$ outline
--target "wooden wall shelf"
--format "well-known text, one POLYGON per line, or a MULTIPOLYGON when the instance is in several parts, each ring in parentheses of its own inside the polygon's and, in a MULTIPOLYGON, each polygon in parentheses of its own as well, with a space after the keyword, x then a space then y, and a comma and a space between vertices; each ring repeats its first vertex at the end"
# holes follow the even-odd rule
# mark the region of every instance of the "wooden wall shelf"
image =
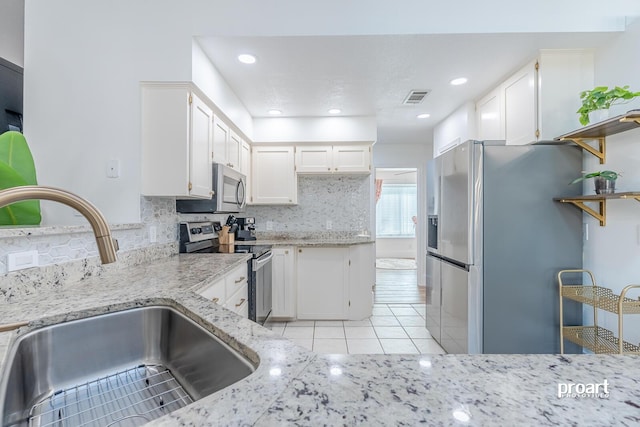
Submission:
POLYGON ((627 113, 590 125, 555 138, 554 141, 561 143, 572 142, 595 156, 600 160, 600 164, 604 164, 606 160, 606 137, 630 130, 640 127, 640 110, 632 110, 627 113), (598 148, 593 147, 585 141, 598 141, 598 148))
POLYGON ((570 203, 597 219, 602 227, 606 225, 606 201, 612 199, 634 199, 640 202, 640 192, 621 192, 623 193, 602 194, 579 196, 575 196, 563 198, 563 197, 554 198, 554 201, 565 203, 570 203), (598 203, 598 211, 586 205, 585 202, 594 202, 598 203))

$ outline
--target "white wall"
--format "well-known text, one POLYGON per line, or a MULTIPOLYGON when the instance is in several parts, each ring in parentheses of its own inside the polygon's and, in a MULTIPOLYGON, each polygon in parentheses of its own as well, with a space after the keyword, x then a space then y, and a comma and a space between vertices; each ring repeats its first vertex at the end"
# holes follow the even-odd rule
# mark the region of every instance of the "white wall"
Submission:
POLYGON ((192 80, 204 93, 209 99, 213 100, 216 106, 229 120, 227 123, 233 123, 248 139, 253 140, 253 119, 244 105, 206 55, 195 38, 192 43, 192 80))
MULTIPOLYGON (((640 284, 640 216, 640 204, 632 200, 615 200, 607 202, 607 225, 601 228, 596 220, 585 214, 584 218, 589 230, 589 238, 584 245, 584 268, 593 271, 600 285, 612 288, 617 295, 625 285, 640 284)), ((613 43, 596 53, 595 71, 596 85, 630 85, 632 90, 640 92, 640 56, 636 54, 640 49, 640 20, 636 20, 628 28, 627 32, 619 36, 613 43)), ((585 153, 584 167, 586 171, 613 170, 623 173, 616 183, 616 191, 640 191, 640 129, 607 137, 607 163, 601 166, 595 158, 585 153)), ((626 315, 625 339, 637 345, 640 341, 640 317, 626 315)), ((611 114, 615 115, 634 107, 640 108, 640 99, 636 99, 633 103, 612 108, 611 114)), ((608 329, 617 331, 616 316, 601 312, 608 329)), ((593 183, 590 179, 584 186, 584 194, 593 194, 593 183)), ((591 310, 585 308, 585 317, 591 318, 591 310)), ((640 293, 636 292, 633 297, 638 297, 640 293)))
POLYGON ((377 141, 377 131, 376 118, 372 116, 352 116, 348 117, 323 117, 313 118, 309 117, 291 118, 255 118, 253 123, 254 127, 254 143, 283 143, 316 142, 324 143, 335 142, 367 142, 371 143, 377 141))
POLYGON ((2 0, 0 7, 0 57, 21 67, 24 67, 24 0, 2 0))
POLYGON ((416 258, 417 250, 416 246, 417 240, 416 238, 376 238, 376 258, 416 258))
MULTIPOLYGON (((416 229, 417 249, 417 283, 421 286, 425 286, 425 278, 426 272, 425 268, 426 256, 426 164, 428 160, 432 158, 433 148, 431 144, 394 144, 392 141, 387 143, 374 145, 373 152, 373 162, 375 168, 417 168, 418 211, 417 215, 419 219, 416 229)), ((372 212, 375 212, 375 207, 372 207, 372 212)), ((375 198, 372 198, 372 202, 375 203, 375 198)), ((374 225, 371 230, 376 230, 374 225)))

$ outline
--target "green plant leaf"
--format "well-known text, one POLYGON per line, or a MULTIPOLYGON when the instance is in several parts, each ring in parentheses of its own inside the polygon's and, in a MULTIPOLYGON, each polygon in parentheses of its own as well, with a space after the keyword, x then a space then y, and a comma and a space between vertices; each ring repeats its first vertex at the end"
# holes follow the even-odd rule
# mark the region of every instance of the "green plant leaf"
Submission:
MULTIPOLYGON (((20 132, 11 131, 0 134, 0 189, 4 189, 18 186, 29 185, 36 185, 37 183, 34 161, 25 138, 20 132)), ((41 219, 40 203, 37 199, 13 204, 0 209, 0 225, 36 225, 40 223, 41 219)))
MULTIPOLYGON (((0 209, 0 225, 38 225, 41 221, 40 204, 38 200, 29 200, 12 204, 0 209)), ((0 161, 0 189, 10 188, 20 186, 29 185, 16 171, 14 168, 10 167, 7 163, 0 161)))

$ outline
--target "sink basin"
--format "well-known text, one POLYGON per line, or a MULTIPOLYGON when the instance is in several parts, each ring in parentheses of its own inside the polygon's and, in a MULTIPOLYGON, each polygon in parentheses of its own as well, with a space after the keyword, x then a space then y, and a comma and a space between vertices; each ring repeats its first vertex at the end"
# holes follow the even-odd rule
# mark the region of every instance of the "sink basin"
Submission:
POLYGON ((0 418, 2 426, 137 426, 175 410, 232 384, 251 374, 256 369, 251 363, 216 337, 174 309, 162 305, 122 311, 54 325, 31 332, 20 338, 10 350, 0 385, 0 418))

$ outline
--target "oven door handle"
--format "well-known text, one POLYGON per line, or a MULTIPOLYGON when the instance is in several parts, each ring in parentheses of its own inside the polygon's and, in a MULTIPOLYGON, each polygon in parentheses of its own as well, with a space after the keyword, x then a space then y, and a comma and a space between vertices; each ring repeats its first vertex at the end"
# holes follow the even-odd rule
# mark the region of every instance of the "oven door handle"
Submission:
POLYGON ((273 256, 273 252, 269 252, 268 256, 263 256, 253 261, 253 270, 256 271, 261 268, 267 263, 270 262, 273 256))

